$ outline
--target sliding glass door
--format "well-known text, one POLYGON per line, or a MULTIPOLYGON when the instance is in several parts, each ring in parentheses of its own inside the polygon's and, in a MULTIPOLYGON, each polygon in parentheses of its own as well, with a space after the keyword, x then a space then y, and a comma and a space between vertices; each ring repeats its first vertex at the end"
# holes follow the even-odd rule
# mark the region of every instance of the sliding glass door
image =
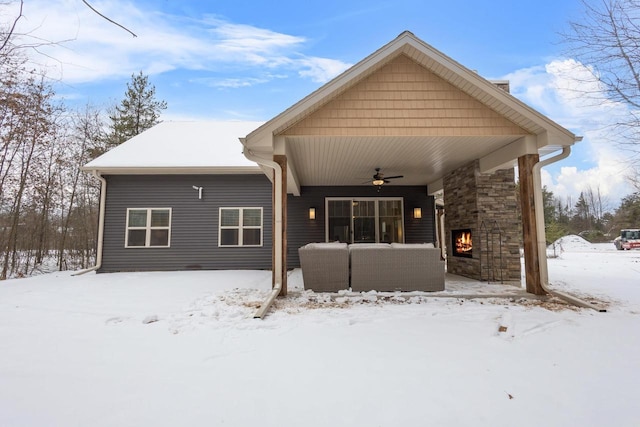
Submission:
POLYGON ((326 240, 354 243, 404 242, 403 221, 403 202, 401 198, 326 198, 327 221, 326 226, 326 240))

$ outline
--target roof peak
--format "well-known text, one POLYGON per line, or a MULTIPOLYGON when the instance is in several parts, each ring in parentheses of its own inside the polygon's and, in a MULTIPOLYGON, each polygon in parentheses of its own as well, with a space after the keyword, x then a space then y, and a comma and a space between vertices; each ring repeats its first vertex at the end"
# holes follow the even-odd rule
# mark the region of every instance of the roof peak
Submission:
POLYGON ((412 36, 410 37, 416 38, 415 34, 412 32, 408 30, 405 30, 399 34, 397 38, 399 38, 407 36, 412 36))

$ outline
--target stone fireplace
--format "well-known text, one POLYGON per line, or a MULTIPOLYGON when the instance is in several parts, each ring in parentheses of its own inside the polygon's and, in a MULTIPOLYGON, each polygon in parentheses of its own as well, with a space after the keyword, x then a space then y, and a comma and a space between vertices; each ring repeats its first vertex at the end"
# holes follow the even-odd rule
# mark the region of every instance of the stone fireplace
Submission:
POLYGON ((478 160, 458 168, 444 177, 445 235, 450 236, 447 249, 447 272, 479 280, 488 280, 521 281, 520 246, 522 231, 513 169, 499 170, 489 174, 480 173, 478 160))

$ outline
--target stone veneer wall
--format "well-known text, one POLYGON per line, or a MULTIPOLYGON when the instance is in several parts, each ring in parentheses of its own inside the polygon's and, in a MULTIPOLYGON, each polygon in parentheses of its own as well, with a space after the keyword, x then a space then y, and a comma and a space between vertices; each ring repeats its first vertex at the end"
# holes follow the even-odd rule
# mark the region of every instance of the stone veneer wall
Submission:
POLYGON ((480 174, 478 160, 461 167, 444 177, 445 227, 445 242, 447 246, 447 272, 479 280, 499 281, 501 277, 505 281, 520 281, 521 270, 520 259, 521 226, 518 202, 516 195, 513 169, 499 170, 491 174, 480 174), (453 257, 451 246, 451 229, 472 229, 473 247, 473 258, 453 257), (502 263, 499 254, 502 246, 502 263), (492 247, 494 257, 489 256, 492 247), (501 234, 496 233, 499 227, 501 234))

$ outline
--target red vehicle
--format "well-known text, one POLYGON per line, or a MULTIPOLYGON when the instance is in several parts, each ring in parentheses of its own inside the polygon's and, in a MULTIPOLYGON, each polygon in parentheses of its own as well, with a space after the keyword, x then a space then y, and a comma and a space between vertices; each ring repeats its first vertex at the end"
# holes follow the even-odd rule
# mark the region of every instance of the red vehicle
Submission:
POLYGON ((623 250, 640 249, 640 229, 622 229, 620 235, 614 240, 614 244, 618 250, 623 250))

